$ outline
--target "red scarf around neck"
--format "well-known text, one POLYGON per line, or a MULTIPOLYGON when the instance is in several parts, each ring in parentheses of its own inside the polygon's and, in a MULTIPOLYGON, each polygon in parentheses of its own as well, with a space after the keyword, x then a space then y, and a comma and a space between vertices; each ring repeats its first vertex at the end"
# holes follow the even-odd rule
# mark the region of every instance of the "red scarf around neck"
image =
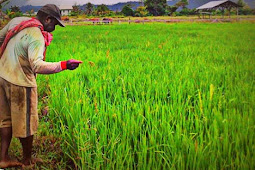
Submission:
POLYGON ((45 46, 44 57, 44 61, 45 59, 47 46, 49 46, 53 38, 53 35, 50 33, 44 30, 43 26, 40 21, 35 18, 32 18, 32 19, 25 21, 23 21, 15 27, 7 32, 5 39, 0 49, 0 60, 2 56, 8 43, 12 37, 13 37, 18 33, 24 29, 26 28, 33 27, 38 27, 41 31, 45 41, 45 46))

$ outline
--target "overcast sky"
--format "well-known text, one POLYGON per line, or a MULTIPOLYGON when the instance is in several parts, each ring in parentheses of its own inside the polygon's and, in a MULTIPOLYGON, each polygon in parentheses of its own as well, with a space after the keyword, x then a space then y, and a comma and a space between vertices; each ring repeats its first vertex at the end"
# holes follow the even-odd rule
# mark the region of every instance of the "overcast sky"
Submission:
POLYGON ((53 3, 57 5, 74 5, 76 3, 78 5, 82 5, 87 3, 90 2, 93 4, 105 4, 109 5, 118 3, 119 2, 137 1, 140 1, 138 0, 53 0, 55 1, 51 0, 10 0, 10 5, 24 6, 26 5, 41 6, 50 3, 52 4, 53 3))

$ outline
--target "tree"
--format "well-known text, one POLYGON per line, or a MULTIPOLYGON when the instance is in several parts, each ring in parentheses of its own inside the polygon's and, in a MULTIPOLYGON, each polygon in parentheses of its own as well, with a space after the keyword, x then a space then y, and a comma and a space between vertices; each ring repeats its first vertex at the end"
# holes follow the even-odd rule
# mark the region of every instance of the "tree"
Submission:
POLYGON ((2 10, 3 6, 9 3, 9 0, 0 0, 0 10, 2 10))
POLYGON ((99 15, 104 15, 111 12, 108 11, 110 11, 108 7, 104 4, 100 4, 102 5, 97 6, 96 10, 96 14, 99 15))
POLYGON ((252 11, 255 11, 251 9, 243 0, 240 0, 236 3, 241 6, 240 11, 239 9, 239 14, 244 15, 251 15, 255 13, 252 11))
POLYGON ((173 14, 178 8, 179 7, 173 6, 167 6, 167 8, 166 9, 169 16, 173 14))
POLYGON ((137 14, 142 17, 147 15, 148 14, 148 10, 147 12, 146 7, 142 6, 141 6, 137 7, 137 8, 135 12, 137 14))
POLYGON ((19 7, 15 5, 16 6, 11 6, 10 8, 11 12, 21 12, 20 8, 19 7))
POLYGON ((166 11, 167 3, 167 1, 165 0, 145 0, 144 4, 145 4, 146 7, 149 12, 150 13, 155 16, 157 16, 164 15, 166 11))
MULTIPOLYGON (((2 8, 9 3, 9 0, 0 0, 0 16, 3 20, 4 18, 4 16, 2 12, 2 8)), ((1 21, 0 24, 1 26, 1 21)))
POLYGON ((110 11, 109 10, 109 8, 104 4, 102 4, 97 7, 97 11, 102 12, 110 11))
POLYGON ((82 13, 81 12, 81 11, 78 5, 76 4, 72 6, 73 8, 70 15, 72 16, 76 16, 82 13))
POLYGON ((245 4, 244 0, 238 0, 237 4, 241 6, 242 8, 246 6, 246 2, 245 4))
MULTIPOLYGON (((4 13, 3 15, 2 10, 3 6, 9 3, 9 0, 0 0, 0 19, 4 19, 4 13)), ((0 27, 1 25, 1 20, 0 22, 0 27)))
POLYGON ((91 15, 93 11, 94 6, 93 5, 92 3, 88 2, 85 6, 85 12, 87 15, 91 15))
POLYGON ((176 3, 176 7, 179 7, 177 8, 182 7, 184 10, 189 3, 188 4, 188 0, 180 0, 180 1, 176 3))
POLYGON ((130 4, 125 5, 122 9, 121 12, 122 13, 126 16, 134 16, 134 13, 133 9, 132 9, 130 4))
POLYGON ((5 12, 8 17, 8 18, 12 19, 13 18, 22 16, 23 14, 18 6, 11 6, 9 10, 8 8, 5 12))

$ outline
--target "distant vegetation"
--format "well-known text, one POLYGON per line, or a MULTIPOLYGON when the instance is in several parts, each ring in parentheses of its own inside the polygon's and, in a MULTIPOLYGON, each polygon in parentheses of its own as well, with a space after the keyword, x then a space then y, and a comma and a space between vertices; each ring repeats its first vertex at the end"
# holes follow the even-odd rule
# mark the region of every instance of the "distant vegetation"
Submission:
MULTIPOLYGON (((93 16, 100 17, 113 17, 128 16, 133 17, 133 16, 137 17, 158 16, 183 16, 196 15, 197 13, 195 8, 199 6, 208 2, 208 0, 199 1, 189 0, 168 1, 166 0, 141 0, 138 2, 134 2, 120 3, 113 5, 109 5, 103 4, 99 5, 95 5, 89 2, 88 4, 80 5, 74 4, 72 12, 68 15, 73 16, 77 16, 84 15, 89 17, 93 16)), ((12 6, 7 9, 3 12, 10 18, 21 16, 25 14, 30 16, 40 9, 39 5, 35 7, 31 6, 17 7, 19 6, 12 6)), ((233 0, 237 3, 242 6, 239 10, 239 15, 255 15, 255 9, 253 9, 245 2, 253 3, 248 0, 246 1, 242 0, 233 0)), ((2 4, 8 4, 8 0, 2 0, 2 3, 0 7, 5 7, 2 4)), ((214 11, 213 14, 222 14, 222 11, 214 11)), ((230 14, 236 14, 236 9, 232 9, 230 14)), ((229 13, 226 10, 225 13, 229 13)))
MULTIPOLYGON (((70 14, 73 15, 80 15, 85 14, 91 16, 120 16, 118 15, 127 16, 134 16, 138 17, 153 16, 179 16, 196 15, 197 13, 195 8, 189 8, 189 1, 190 3, 194 3, 196 2, 186 0, 172 1, 176 3, 169 5, 170 3, 165 0, 142 0, 139 2, 134 2, 120 3, 115 5, 109 6, 108 6, 104 4, 98 5, 94 5, 90 3, 84 4, 86 5, 80 6, 75 5, 73 6, 74 10, 79 8, 79 12, 74 12, 70 14)), ((251 9, 243 0, 238 0, 238 4, 242 6, 239 10, 239 14, 242 15, 254 15, 255 13, 255 9, 251 9)), ((236 14, 236 9, 232 9, 231 13, 236 14)), ((221 11, 215 11, 215 14, 221 13, 221 11)), ((200 4, 196 4, 197 8, 200 4)))

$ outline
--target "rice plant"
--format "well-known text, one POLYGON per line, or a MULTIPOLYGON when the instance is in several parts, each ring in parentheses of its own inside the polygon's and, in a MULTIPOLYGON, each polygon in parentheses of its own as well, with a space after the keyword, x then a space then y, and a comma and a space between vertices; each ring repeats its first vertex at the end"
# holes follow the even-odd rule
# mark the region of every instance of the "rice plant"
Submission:
POLYGON ((254 106, 255 96, 254 91, 255 65, 255 27, 254 23, 186 23, 170 24, 152 23, 148 24, 85 26, 68 26, 64 28, 59 28, 54 33, 54 39, 48 50, 46 61, 53 61, 67 60, 71 58, 79 59, 85 62, 76 70, 62 72, 58 74, 46 76, 39 76, 39 90, 44 91, 46 86, 40 86, 47 78, 50 113, 49 117, 53 123, 53 133, 61 137, 62 149, 65 154, 65 159, 71 159, 78 169, 241 169, 254 169, 255 165, 254 154, 255 146, 254 135, 255 125, 254 106))

